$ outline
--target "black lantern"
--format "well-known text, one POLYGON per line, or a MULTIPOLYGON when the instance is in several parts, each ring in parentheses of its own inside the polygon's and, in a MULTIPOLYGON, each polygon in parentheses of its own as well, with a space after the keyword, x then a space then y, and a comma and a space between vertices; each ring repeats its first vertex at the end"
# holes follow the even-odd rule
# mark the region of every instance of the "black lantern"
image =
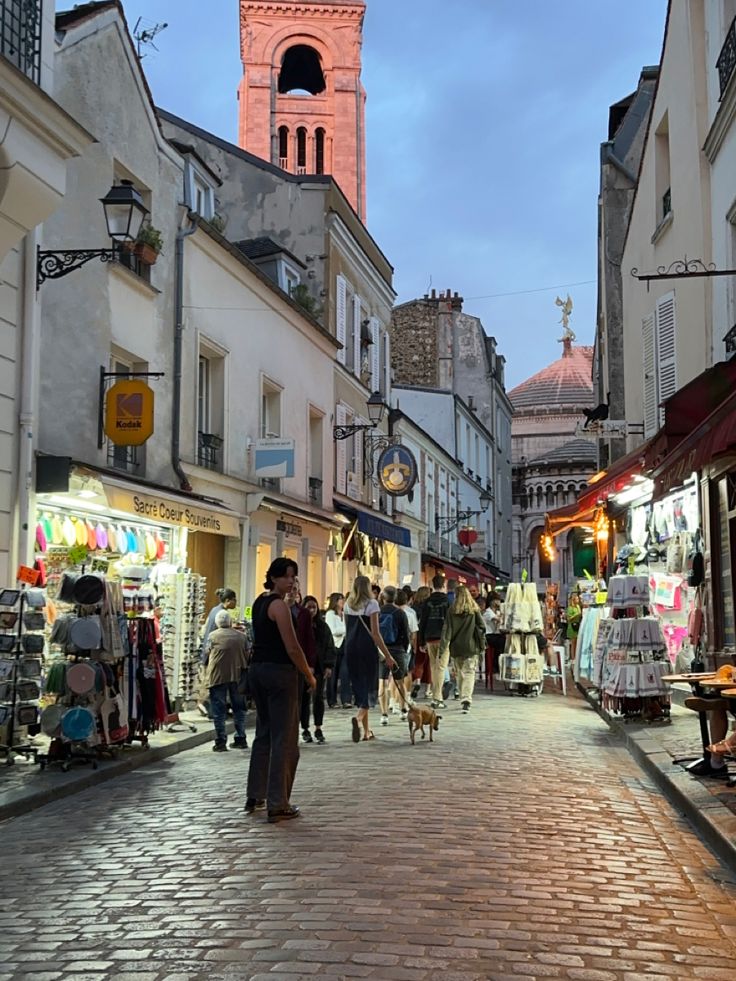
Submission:
POLYGON ((120 184, 112 186, 104 198, 100 199, 104 209, 108 235, 114 242, 135 241, 137 237, 144 219, 148 213, 141 196, 130 180, 121 180, 120 184))
POLYGON ((480 507, 482 512, 486 512, 490 506, 492 502, 493 498, 491 494, 488 490, 482 490, 479 496, 480 507))
POLYGON ((374 427, 380 425, 386 408, 386 405, 380 392, 374 391, 367 401, 368 416, 370 421, 374 427))

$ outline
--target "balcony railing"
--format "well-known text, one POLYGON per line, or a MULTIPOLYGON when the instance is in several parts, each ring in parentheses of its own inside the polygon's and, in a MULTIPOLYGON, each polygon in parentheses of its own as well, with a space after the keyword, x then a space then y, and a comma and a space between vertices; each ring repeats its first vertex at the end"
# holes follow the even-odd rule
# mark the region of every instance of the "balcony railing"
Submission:
POLYGON ((220 453, 223 443, 223 439, 220 435, 198 432, 198 465, 214 471, 222 471, 222 463, 220 459, 220 453))
POLYGON ((40 84, 42 8, 42 0, 0 0, 0 53, 36 84, 40 84))
POLYGON ((735 17, 727 32, 725 40, 718 59, 716 63, 716 67, 719 75, 720 93, 719 99, 722 99, 736 67, 736 19, 735 17))

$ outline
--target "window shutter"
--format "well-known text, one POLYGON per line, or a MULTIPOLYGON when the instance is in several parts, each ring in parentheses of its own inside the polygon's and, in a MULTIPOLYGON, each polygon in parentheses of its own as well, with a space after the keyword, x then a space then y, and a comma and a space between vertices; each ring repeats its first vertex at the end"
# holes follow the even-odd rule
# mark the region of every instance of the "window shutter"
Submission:
MULTIPOLYGON (((658 403, 663 402, 677 392, 676 333, 675 295, 672 291, 658 300, 656 308, 656 354, 658 370, 658 403)), ((659 411, 659 424, 664 423, 664 409, 659 411)))
POLYGON ((361 303, 360 298, 356 295, 353 300, 353 338, 354 350, 353 363, 356 376, 360 377, 361 373, 361 303))
POLYGON ((345 348, 347 329, 347 287, 346 280, 340 274, 336 278, 336 339, 342 346, 337 354, 338 361, 344 365, 346 362, 346 352, 345 348))
POLYGON ((390 336, 387 329, 384 333, 384 353, 383 376, 383 384, 382 393, 386 402, 389 403, 391 392, 391 363, 390 336))
MULTIPOLYGON (((347 440, 335 440, 335 487, 338 493, 346 494, 347 449, 347 440)), ((347 408, 339 403, 336 407, 336 426, 347 426, 347 408)))
MULTIPOLYGON (((362 487, 364 479, 364 432, 358 432, 355 437, 354 453, 355 465, 355 473, 358 484, 362 487)), ((369 424, 369 420, 359 416, 355 421, 358 424, 364 425, 369 424)))
POLYGON ((371 318, 370 327, 372 341, 371 350, 371 393, 380 390, 380 369, 381 337, 378 318, 371 318))
POLYGON ((655 344, 654 315, 650 315, 642 321, 643 376, 644 437, 648 438, 656 432, 658 415, 657 410, 658 401, 657 394, 657 377, 655 355, 655 344))

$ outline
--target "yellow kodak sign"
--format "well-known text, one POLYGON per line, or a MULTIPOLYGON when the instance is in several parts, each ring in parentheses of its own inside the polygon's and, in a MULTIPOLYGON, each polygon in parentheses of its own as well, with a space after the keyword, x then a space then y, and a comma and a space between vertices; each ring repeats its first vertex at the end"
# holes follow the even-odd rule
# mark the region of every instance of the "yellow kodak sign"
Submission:
POLYGON ((107 392, 105 399, 104 432, 113 444, 121 446, 136 446, 144 444, 154 432, 154 392, 143 380, 127 379, 114 383, 107 392))

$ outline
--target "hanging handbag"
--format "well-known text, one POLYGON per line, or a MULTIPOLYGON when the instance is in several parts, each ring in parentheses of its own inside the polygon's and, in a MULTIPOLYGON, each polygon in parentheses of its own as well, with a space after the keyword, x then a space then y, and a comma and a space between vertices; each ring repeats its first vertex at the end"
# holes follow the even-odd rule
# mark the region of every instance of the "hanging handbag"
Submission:
POLYGON ((704 625, 704 616, 702 606, 702 598, 700 586, 698 587, 694 598, 693 605, 688 617, 688 637, 690 642, 693 647, 697 648, 700 644, 702 640, 704 625))

